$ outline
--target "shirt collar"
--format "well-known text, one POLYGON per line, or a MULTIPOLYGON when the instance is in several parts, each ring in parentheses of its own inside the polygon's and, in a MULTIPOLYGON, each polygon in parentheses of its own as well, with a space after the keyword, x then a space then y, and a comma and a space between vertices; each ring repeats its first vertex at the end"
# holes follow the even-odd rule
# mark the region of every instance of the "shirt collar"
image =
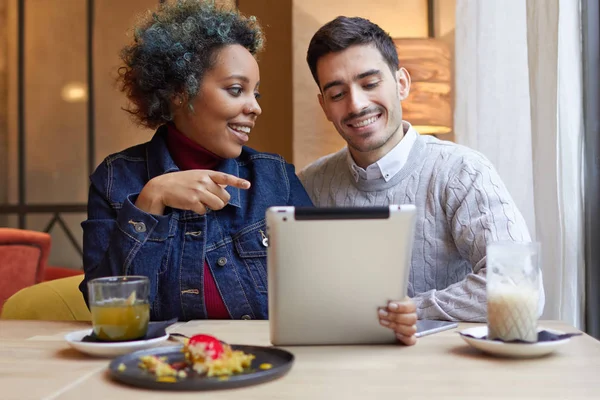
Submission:
POLYGON ((347 156, 347 161, 350 167, 350 171, 356 182, 360 179, 365 180, 373 180, 382 178, 387 182, 395 176, 402 168, 406 163, 411 150, 417 138, 418 134, 408 121, 403 121, 402 126, 406 133, 399 143, 378 161, 370 165, 365 170, 357 165, 348 151, 347 156))

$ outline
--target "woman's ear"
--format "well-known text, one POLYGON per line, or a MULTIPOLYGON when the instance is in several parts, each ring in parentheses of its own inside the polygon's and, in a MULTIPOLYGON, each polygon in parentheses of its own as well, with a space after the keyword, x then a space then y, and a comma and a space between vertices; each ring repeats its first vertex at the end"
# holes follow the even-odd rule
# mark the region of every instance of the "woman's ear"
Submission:
POLYGON ((171 106, 173 110, 183 107, 186 101, 185 96, 182 94, 177 94, 171 97, 171 106))

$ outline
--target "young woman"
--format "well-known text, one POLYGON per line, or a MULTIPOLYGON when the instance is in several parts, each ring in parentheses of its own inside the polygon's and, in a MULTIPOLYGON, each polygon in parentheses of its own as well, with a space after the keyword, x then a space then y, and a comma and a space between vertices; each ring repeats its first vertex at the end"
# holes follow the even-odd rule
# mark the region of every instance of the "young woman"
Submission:
POLYGON ((212 2, 183 0, 175 3, 165 2, 136 27, 134 42, 122 50, 123 67, 119 70, 122 87, 132 105, 130 112, 140 124, 157 130, 150 141, 107 157, 91 176, 87 220, 83 222, 85 279, 79 287, 87 300, 87 282, 93 278, 115 275, 145 275, 151 279, 150 302, 152 319, 161 320, 176 317, 182 320, 210 318, 267 319, 267 291, 265 210, 270 206, 281 205, 311 206, 311 201, 295 174, 294 168, 277 155, 260 153, 245 146, 261 110, 259 103, 259 67, 254 57, 263 47, 263 33, 255 19, 242 16, 238 12, 215 7, 212 2))

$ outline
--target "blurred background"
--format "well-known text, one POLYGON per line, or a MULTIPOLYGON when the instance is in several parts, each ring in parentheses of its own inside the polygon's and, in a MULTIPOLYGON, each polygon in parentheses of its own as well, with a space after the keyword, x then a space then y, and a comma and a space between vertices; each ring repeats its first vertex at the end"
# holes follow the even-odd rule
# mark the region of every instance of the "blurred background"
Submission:
MULTIPOLYGON (((81 269, 81 223, 85 218, 89 174, 107 155, 150 139, 154 132, 135 126, 122 108, 126 105, 125 97, 115 85, 120 49, 131 40, 131 29, 138 15, 157 5, 159 0, 0 0, 0 226, 25 228, 40 231, 49 231, 53 238, 49 264, 81 269)), ((259 150, 281 154, 300 169, 317 158, 341 148, 344 143, 324 116, 317 101, 318 90, 305 61, 309 40, 320 26, 339 15, 362 16, 374 21, 396 38, 427 38, 433 28, 452 50, 454 33, 455 0, 372 0, 367 8, 363 0, 219 0, 220 5, 239 8, 245 14, 257 16, 266 31, 267 49, 259 55, 261 74, 261 104, 263 111, 252 134, 249 145, 259 150), (435 22, 430 21, 428 8, 435 7, 435 22)))

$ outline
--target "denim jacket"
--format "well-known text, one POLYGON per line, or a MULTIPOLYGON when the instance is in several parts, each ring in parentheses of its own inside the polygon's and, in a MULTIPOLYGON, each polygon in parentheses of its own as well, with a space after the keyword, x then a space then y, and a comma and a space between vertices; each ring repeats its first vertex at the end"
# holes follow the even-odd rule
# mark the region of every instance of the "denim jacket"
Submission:
POLYGON ((189 211, 167 208, 164 215, 151 215, 135 207, 138 194, 149 180, 159 175, 179 170, 169 154, 165 140, 167 129, 160 127, 150 141, 107 157, 91 176, 88 205, 88 219, 82 223, 85 277, 80 287, 87 303, 87 282, 93 278, 118 275, 144 275, 150 277, 150 296, 151 320, 162 320, 176 317, 180 320, 203 319, 207 316, 204 300, 203 283, 204 260, 208 263, 228 311, 233 319, 268 319, 265 225, 265 211, 270 206, 283 205, 312 206, 312 202, 295 174, 293 166, 277 155, 262 153, 246 147, 238 158, 224 160, 217 170, 251 181, 251 188, 246 190, 230 187, 225 188, 231 196, 229 203, 222 209, 202 215, 189 211))

